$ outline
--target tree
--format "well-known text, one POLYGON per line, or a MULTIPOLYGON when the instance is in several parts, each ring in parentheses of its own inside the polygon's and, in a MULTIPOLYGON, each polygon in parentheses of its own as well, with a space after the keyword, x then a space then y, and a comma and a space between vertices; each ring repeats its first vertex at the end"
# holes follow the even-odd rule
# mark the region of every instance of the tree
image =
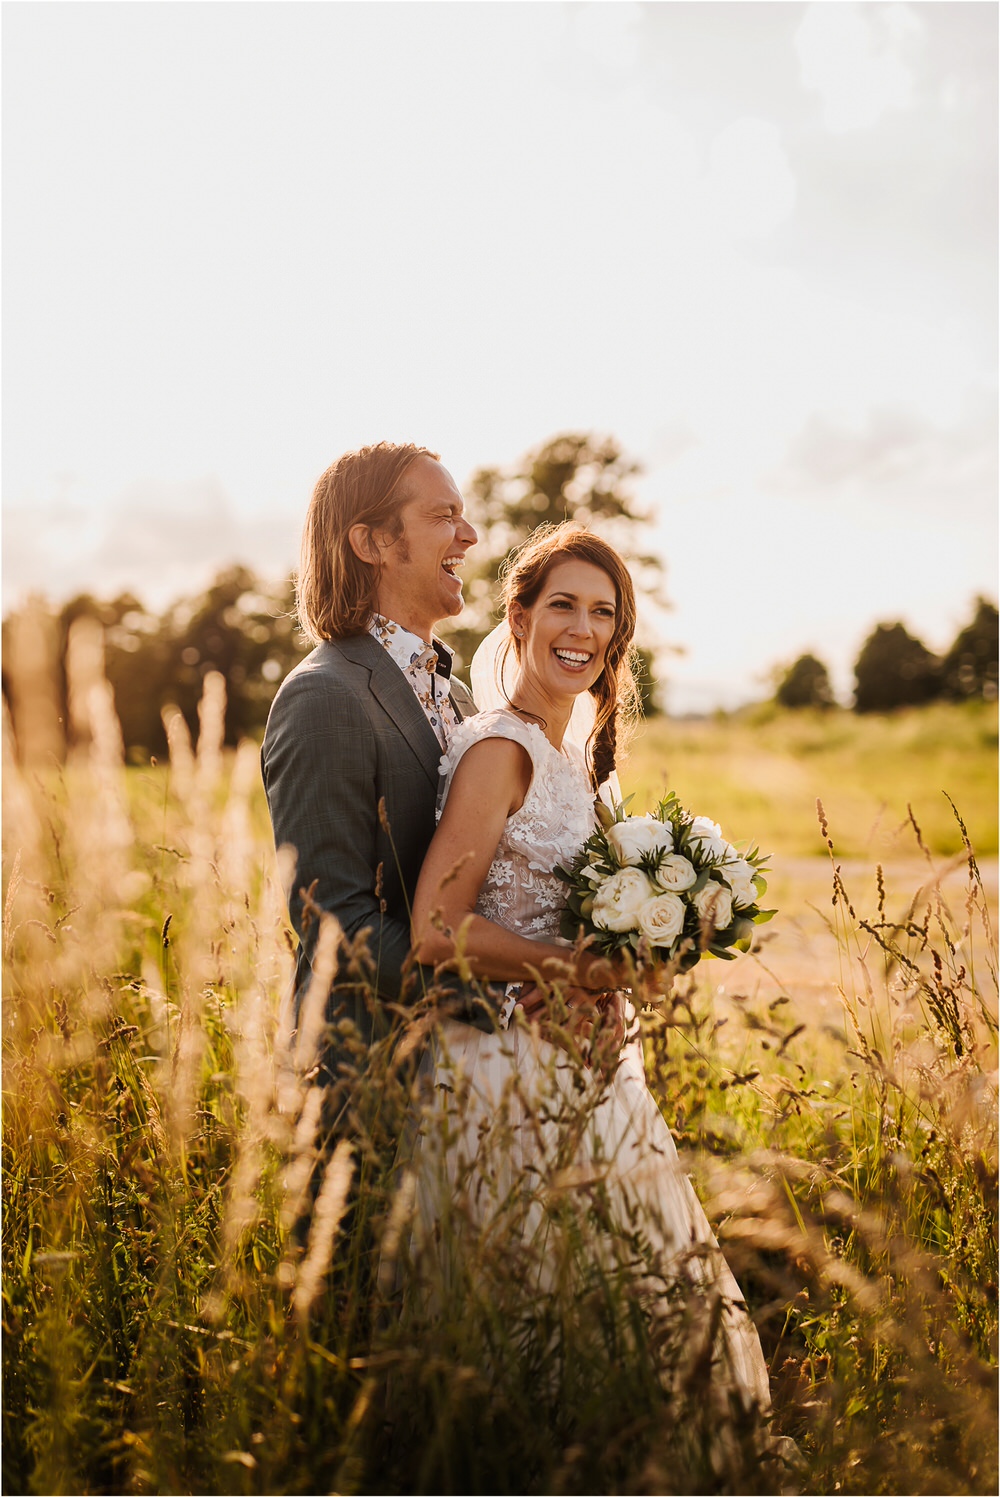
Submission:
POLYGON ((785 672, 776 690, 775 701, 785 708, 813 708, 826 709, 834 706, 834 698, 827 667, 810 652, 799 657, 785 672))
POLYGON ((64 605, 58 617, 62 637, 61 658, 65 660, 66 643, 73 623, 81 617, 93 617, 104 629, 104 670, 114 692, 116 709, 121 723, 124 743, 136 758, 165 754, 166 741, 159 713, 171 674, 170 646, 161 622, 132 593, 123 593, 110 602, 97 600, 90 594, 79 594, 64 605))
MULTIPOLYGON (((105 664, 130 757, 139 760, 167 754, 161 711, 169 702, 179 707, 193 734, 198 728, 197 710, 206 673, 215 669, 225 677, 227 692, 226 743, 262 733, 277 685, 310 647, 295 625, 292 582, 266 585, 245 567, 235 566, 220 572, 202 595, 179 601, 157 617, 130 593, 107 603, 81 593, 58 613, 60 660, 74 619, 87 615, 104 626, 105 664)), ((641 471, 613 439, 571 432, 553 438, 510 467, 479 469, 469 485, 470 514, 481 535, 465 575, 466 606, 459 624, 443 631, 465 665, 496 621, 500 569, 508 556, 540 524, 575 518, 593 525, 628 558, 638 586, 649 593, 658 588, 663 566, 657 557, 636 554, 633 536, 646 517, 637 510, 628 482, 641 471)), ((656 711, 652 652, 640 647, 640 689, 646 714, 656 711)), ((61 684, 64 718, 67 689, 61 684)))
POLYGON ((293 622, 293 585, 287 580, 275 586, 265 584, 246 568, 238 566, 221 571, 202 595, 173 604, 161 618, 150 613, 134 595, 124 594, 108 604, 83 593, 64 606, 59 616, 62 635, 62 656, 72 622, 83 615, 94 618, 104 627, 106 675, 113 689, 125 744, 133 760, 165 755, 167 746, 161 716, 162 708, 170 702, 181 710, 193 735, 198 731, 197 711, 206 672, 219 671, 227 680, 226 742, 233 745, 242 737, 261 734, 277 685, 310 647, 293 622))
POLYGON ((170 699, 180 708, 193 734, 197 729, 197 709, 206 673, 213 669, 224 674, 227 689, 226 742, 232 745, 263 730, 271 702, 280 680, 304 655, 310 646, 296 628, 293 617, 294 598, 291 582, 269 587, 243 566, 232 567, 219 573, 203 595, 174 605, 164 622, 170 642, 170 699))
MULTIPOLYGON (((641 466, 626 455, 614 438, 584 433, 563 433, 549 440, 509 467, 482 468, 475 473, 466 488, 470 518, 481 536, 463 573, 465 606, 460 622, 441 631, 466 667, 480 642, 498 621, 499 580, 505 560, 540 525, 572 519, 589 524, 628 558, 638 588, 650 593, 659 588, 663 562, 657 557, 635 553, 635 532, 647 517, 636 508, 629 481, 641 472, 641 466)), ((643 694, 648 705, 653 703, 651 680, 643 694)))
POLYGON ((863 644, 855 665, 855 710, 860 713, 891 710, 899 707, 921 705, 940 695, 940 661, 898 621, 893 624, 879 624, 863 644))
POLYGON ((976 601, 976 610, 971 623, 961 630, 944 658, 941 668, 943 692, 950 699, 960 701, 974 698, 995 701, 998 693, 998 611, 995 605, 980 596, 976 601))

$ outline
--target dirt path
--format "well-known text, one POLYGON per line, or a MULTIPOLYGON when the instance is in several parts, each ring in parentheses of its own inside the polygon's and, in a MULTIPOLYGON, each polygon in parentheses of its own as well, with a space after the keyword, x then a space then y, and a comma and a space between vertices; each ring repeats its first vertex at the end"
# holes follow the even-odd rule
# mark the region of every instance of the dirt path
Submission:
MULTIPOLYGON (((849 954, 839 945, 829 923, 839 915, 832 903, 832 871, 830 862, 819 857, 776 861, 765 902, 779 911, 773 922, 759 928, 755 953, 730 964, 703 962, 698 969, 700 981, 714 990, 720 999, 740 995, 767 1001, 786 993, 803 1017, 821 1023, 839 1013, 838 982, 850 990, 861 976, 855 963, 863 948, 853 945, 849 954)), ((902 917, 919 891, 919 914, 934 896, 935 883, 959 928, 967 920, 968 869, 964 857, 937 861, 932 870, 925 861, 898 862, 883 867, 888 918, 902 917)), ((856 912, 863 918, 878 919, 875 868, 867 862, 844 861, 841 865, 844 884, 856 912)), ((997 927, 998 863, 994 857, 979 864, 995 931, 997 927)), ((986 945, 981 925, 970 933, 979 960, 983 959, 986 945)))

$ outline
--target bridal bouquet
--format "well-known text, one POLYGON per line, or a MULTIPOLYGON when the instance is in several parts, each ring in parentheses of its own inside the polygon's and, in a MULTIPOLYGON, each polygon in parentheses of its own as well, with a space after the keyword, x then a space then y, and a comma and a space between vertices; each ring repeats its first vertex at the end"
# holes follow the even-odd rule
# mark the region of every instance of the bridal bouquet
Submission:
POLYGON ((594 949, 606 955, 629 948, 640 963, 644 958, 672 962, 686 971, 705 954, 732 960, 738 951, 748 951, 754 925, 768 921, 776 911, 759 908, 767 887, 761 871, 768 860, 754 847, 743 855, 724 838, 718 825, 706 817, 690 815, 671 792, 649 816, 628 816, 628 801, 611 809, 598 801, 599 829, 589 838, 570 869, 558 867, 553 871, 570 887, 562 921, 562 934, 572 941, 583 931, 594 949))

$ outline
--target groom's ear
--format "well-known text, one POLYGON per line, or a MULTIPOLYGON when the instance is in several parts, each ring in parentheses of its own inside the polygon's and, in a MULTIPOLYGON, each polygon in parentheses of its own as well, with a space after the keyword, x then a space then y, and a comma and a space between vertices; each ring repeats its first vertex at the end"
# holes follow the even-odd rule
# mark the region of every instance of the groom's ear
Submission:
POLYGON ((349 528, 347 537, 352 550, 359 559, 370 565, 378 565, 380 558, 378 549, 369 527, 363 524, 355 524, 349 528))

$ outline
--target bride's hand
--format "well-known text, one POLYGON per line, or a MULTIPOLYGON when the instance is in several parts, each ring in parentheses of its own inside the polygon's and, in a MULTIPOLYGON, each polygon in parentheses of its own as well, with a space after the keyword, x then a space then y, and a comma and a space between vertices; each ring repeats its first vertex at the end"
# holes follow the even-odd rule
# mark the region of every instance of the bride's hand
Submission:
POLYGON ((597 1002, 599 1021, 593 1041, 594 1055, 591 1062, 601 1067, 608 1061, 615 1063, 624 1043, 627 1027, 627 994, 620 988, 599 995, 597 1002))
POLYGON ((608 1077, 613 1074, 619 1059, 626 1032, 626 995, 621 989, 612 989, 594 994, 593 990, 576 988, 566 995, 571 1017, 567 1027, 581 1046, 588 1069, 608 1077))
MULTIPOLYGON (((523 982, 516 1006, 531 1023, 552 1019, 554 990, 546 986, 540 986, 533 982, 523 982)), ((561 986, 558 990, 566 1007, 572 1014, 591 1013, 600 1000, 608 995, 591 987, 572 986, 561 986)))
POLYGON ((608 957, 585 949, 579 952, 575 965, 577 980, 585 990, 591 990, 593 995, 598 992, 604 994, 631 984, 634 968, 628 957, 621 953, 608 957))
POLYGON ((561 990, 562 1000, 569 1012, 567 1020, 561 1023, 552 1017, 550 993, 534 984, 524 984, 517 1006, 531 1023, 538 1023, 545 1036, 559 1044, 559 1031, 570 1033, 583 1049, 588 1067, 603 1071, 614 1068, 623 1045, 626 1029, 626 994, 620 989, 597 990, 572 985, 561 990))

